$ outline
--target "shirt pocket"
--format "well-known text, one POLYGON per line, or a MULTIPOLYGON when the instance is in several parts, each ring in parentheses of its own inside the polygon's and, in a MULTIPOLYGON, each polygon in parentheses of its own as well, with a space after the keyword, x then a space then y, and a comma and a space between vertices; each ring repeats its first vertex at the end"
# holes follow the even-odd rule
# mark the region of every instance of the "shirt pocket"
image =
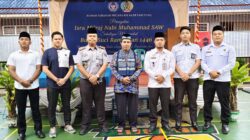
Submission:
POLYGON ((96 57, 96 60, 97 64, 102 65, 103 63, 103 54, 102 53, 98 53, 96 57))
POLYGON ((213 53, 211 52, 208 53, 207 51, 205 55, 207 57, 212 57, 213 55, 213 53))
POLYGON ((226 51, 222 51, 224 52, 220 52, 220 56, 224 57, 228 57, 229 53, 226 51))
POLYGON ((151 57, 150 61, 150 65, 151 67, 155 67, 156 63, 157 63, 156 59, 152 59, 151 57))
POLYGON ((185 58, 183 54, 183 51, 177 51, 176 56, 176 61, 179 62, 184 60, 185 58))
POLYGON ((82 59, 81 57, 82 65, 85 67, 83 68, 87 68, 88 67, 88 63, 90 59, 91 58, 87 55, 89 54, 83 54, 82 59))
POLYGON ((197 57, 197 52, 193 51, 191 51, 190 54, 190 58, 191 60, 195 60, 197 57))

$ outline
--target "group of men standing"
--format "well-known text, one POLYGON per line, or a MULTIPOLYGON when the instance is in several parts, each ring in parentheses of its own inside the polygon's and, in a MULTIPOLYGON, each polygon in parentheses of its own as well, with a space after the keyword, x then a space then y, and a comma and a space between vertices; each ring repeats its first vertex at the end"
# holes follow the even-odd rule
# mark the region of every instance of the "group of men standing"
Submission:
MULTIPOLYGON (((20 49, 9 56, 7 63, 11 75, 15 80, 16 99, 18 110, 18 131, 20 140, 24 140, 26 130, 25 113, 27 98, 29 95, 33 119, 35 123, 35 134, 40 138, 46 137, 42 130, 42 123, 39 108, 39 88, 38 77, 41 71, 45 72, 47 76, 47 82, 48 114, 50 126, 49 137, 56 137, 56 121, 55 114, 58 97, 61 93, 65 125, 64 130, 69 133, 76 133, 75 129, 70 125, 71 117, 70 108, 71 88, 69 79, 74 70, 74 63, 80 72, 80 92, 82 100, 82 120, 79 134, 82 135, 86 134, 90 128, 91 120, 91 110, 93 101, 96 109, 97 119, 99 124, 100 132, 108 132, 108 128, 105 117, 105 112, 104 103, 106 91, 106 82, 103 75, 108 65, 108 58, 105 48, 97 45, 98 39, 97 30, 94 28, 89 28, 87 34, 87 46, 79 48, 78 52, 74 61, 70 51, 62 47, 64 39, 63 35, 59 32, 53 32, 51 36, 53 47, 46 50, 42 57, 37 52, 30 49, 31 40, 30 35, 26 32, 20 33, 19 39, 20 49)), ((184 94, 188 94, 190 112, 191 124, 194 129, 198 131, 199 129, 197 122, 197 94, 199 85, 198 80, 200 75, 198 70, 200 65, 205 72, 203 89, 204 103, 204 115, 205 123, 203 129, 206 130, 212 126, 212 104, 214 97, 216 91, 221 105, 221 110, 222 132, 226 135, 229 131, 228 125, 230 116, 229 101, 230 71, 234 66, 236 57, 234 48, 228 45, 223 42, 224 34, 224 29, 220 26, 215 26, 212 31, 212 36, 213 42, 201 50, 198 45, 191 43, 191 29, 186 26, 180 28, 180 34, 181 42, 173 47, 171 52, 165 48, 165 36, 163 32, 156 32, 154 38, 154 44, 155 48, 147 52, 144 61, 144 69, 149 77, 148 88, 150 117, 150 124, 149 131, 152 132, 156 129, 157 119, 157 111, 158 99, 160 98, 162 110, 161 119, 162 128, 168 131, 172 131, 169 125, 169 115, 170 91, 172 84, 171 77, 174 73, 174 80, 176 111, 176 122, 175 129, 181 132, 182 104, 184 94)), ((132 49, 132 39, 130 34, 123 34, 121 40, 121 48, 118 52, 114 53, 110 64, 113 74, 116 80, 114 87, 118 118, 118 133, 122 133, 125 128, 127 113, 130 127, 132 132, 137 132, 137 121, 138 105, 139 83, 138 78, 142 70, 142 65, 141 61, 132 49)))

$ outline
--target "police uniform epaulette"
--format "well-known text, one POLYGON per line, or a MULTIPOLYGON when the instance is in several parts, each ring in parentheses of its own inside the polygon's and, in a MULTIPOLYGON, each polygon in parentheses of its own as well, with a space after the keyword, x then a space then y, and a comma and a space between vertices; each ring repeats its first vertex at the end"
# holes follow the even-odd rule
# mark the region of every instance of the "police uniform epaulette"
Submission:
POLYGON ((103 46, 99 46, 100 49, 105 49, 105 47, 103 46))
POLYGON ((77 50, 81 51, 85 49, 87 47, 81 47, 77 50))

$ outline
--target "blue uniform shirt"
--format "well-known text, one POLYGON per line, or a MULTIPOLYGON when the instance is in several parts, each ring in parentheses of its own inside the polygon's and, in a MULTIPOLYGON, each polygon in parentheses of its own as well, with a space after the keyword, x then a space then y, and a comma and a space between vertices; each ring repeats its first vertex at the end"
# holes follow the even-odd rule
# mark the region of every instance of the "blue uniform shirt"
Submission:
MULTIPOLYGON (((183 72, 188 73, 193 66, 195 64, 196 60, 200 60, 201 58, 201 51, 199 46, 195 44, 191 43, 190 43, 186 45, 183 43, 179 43, 172 48, 172 52, 175 58, 176 64, 183 72)), ((190 79, 199 78, 199 73, 197 69, 192 75, 190 78, 190 79)), ((175 71, 174 79, 175 78, 180 78, 179 74, 175 71)))
POLYGON ((227 82, 231 81, 231 74, 230 72, 233 67, 234 67, 236 59, 236 53, 234 48, 224 43, 222 43, 220 47, 214 47, 216 46, 212 43, 202 49, 202 60, 201 65, 203 70, 205 71, 204 80, 211 80, 223 82, 227 82), (217 78, 212 80, 209 74, 209 73, 214 70, 218 71, 221 75, 217 78))

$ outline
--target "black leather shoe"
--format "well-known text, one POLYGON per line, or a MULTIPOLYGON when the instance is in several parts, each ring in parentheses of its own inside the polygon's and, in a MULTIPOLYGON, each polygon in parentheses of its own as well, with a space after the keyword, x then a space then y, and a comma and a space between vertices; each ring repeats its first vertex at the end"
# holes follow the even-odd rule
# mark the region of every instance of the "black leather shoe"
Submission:
POLYGON ((176 122, 175 129, 178 131, 182 131, 181 123, 180 122, 176 122))
POLYGON ((203 131, 207 131, 211 126, 212 128, 212 126, 211 122, 205 122, 204 126, 203 127, 203 131))
POLYGON ((25 134, 20 133, 18 139, 16 140, 25 140, 25 136, 26 138, 25 134))
POLYGON ((162 124, 162 128, 167 131, 171 131, 171 129, 169 125, 167 124, 162 124))
POLYGON ((149 131, 150 133, 156 130, 156 124, 150 124, 149 131))
POLYGON ((79 135, 85 135, 88 131, 89 127, 82 127, 79 132, 79 135))
POLYGON ((101 126, 99 131, 105 133, 109 132, 109 130, 107 126, 105 125, 102 126, 102 128, 101 126))
POLYGON ((227 124, 222 124, 222 133, 224 134, 228 134, 230 130, 227 124))
POLYGON ((192 127, 195 131, 199 131, 199 128, 197 123, 196 122, 192 122, 192 127))
POLYGON ((45 134, 40 130, 39 130, 35 132, 36 136, 39 138, 45 138, 45 134))

